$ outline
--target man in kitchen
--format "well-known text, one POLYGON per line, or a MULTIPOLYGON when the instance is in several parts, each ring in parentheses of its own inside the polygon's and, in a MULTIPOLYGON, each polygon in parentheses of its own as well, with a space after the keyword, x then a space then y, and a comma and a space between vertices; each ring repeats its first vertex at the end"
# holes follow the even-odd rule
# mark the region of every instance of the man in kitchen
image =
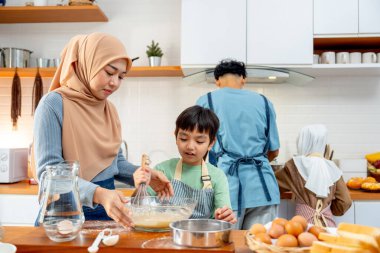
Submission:
POLYGON ((247 75, 244 63, 227 59, 221 61, 214 70, 214 74, 218 90, 211 92, 199 98, 197 104, 210 109, 216 113, 221 122, 216 143, 210 153, 209 158, 210 162, 215 164, 226 173, 229 184, 232 208, 239 216, 237 229, 249 229, 254 222, 264 224, 274 219, 277 215, 280 196, 277 182, 269 162, 273 160, 278 154, 280 145, 275 117, 275 113, 272 103, 265 97, 255 92, 243 89, 247 75))
MULTIPOLYGON (((120 191, 115 190, 114 179, 134 184, 133 174, 138 167, 126 161, 120 149, 121 141, 121 127, 116 108, 108 99, 111 94, 117 91, 130 68, 132 63, 126 52, 124 45, 116 38, 110 35, 102 33, 94 33, 87 35, 80 35, 73 37, 63 50, 61 56, 61 63, 56 72, 48 93, 40 101, 35 114, 34 127, 34 137, 35 163, 39 177, 46 170, 46 166, 60 163, 66 160, 79 162, 80 166, 78 185, 83 210, 86 220, 114 220, 126 226, 133 225, 128 210, 125 205, 127 201, 120 191)), ((174 194, 171 184, 163 174, 153 170, 148 170, 151 174, 147 183, 151 185, 158 192, 162 192, 164 196, 174 194)))

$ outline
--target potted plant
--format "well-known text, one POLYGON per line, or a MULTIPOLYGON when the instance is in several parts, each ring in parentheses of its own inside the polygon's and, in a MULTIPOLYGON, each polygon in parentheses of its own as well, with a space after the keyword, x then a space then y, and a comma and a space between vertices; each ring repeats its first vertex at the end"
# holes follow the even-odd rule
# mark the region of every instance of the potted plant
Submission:
POLYGON ((158 42, 156 44, 153 39, 151 43, 151 44, 147 46, 148 50, 147 49, 146 53, 149 59, 149 64, 151 67, 156 66, 160 66, 161 64, 161 58, 163 55, 163 54, 158 42))

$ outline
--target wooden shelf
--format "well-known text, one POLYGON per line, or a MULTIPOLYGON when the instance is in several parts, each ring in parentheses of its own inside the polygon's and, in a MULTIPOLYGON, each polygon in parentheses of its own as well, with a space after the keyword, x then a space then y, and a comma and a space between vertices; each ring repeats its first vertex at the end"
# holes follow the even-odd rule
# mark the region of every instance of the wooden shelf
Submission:
POLYGON ((108 19, 101 9, 96 5, 90 5, 88 6, 19 6, 6 6, 0 7, 0 23, 40 23, 63 22, 107 22, 108 19))
POLYGON ((128 72, 127 76, 130 77, 183 77, 183 73, 181 67, 179 66, 167 66, 153 67, 144 66, 140 67, 132 67, 130 71, 128 72))
MULTIPOLYGON (((127 76, 130 77, 183 77, 183 73, 180 66, 163 66, 159 67, 134 67, 128 72, 127 76)), ((38 68, 18 68, 17 70, 20 77, 35 77, 38 68)), ((0 77, 13 77, 15 72, 15 68, 0 68, 0 77)), ((42 77, 53 77, 56 70, 56 68, 40 68, 40 73, 42 77)))

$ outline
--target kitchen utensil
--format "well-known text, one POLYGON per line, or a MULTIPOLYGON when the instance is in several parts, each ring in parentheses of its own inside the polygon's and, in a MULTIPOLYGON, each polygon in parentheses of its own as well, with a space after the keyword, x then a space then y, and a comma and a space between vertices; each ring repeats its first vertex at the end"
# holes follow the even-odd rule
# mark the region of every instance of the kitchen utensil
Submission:
POLYGON ((329 159, 330 155, 330 145, 328 144, 326 144, 325 149, 324 156, 322 156, 326 159, 329 159))
POLYGON ((329 160, 332 160, 334 152, 334 150, 331 150, 330 157, 329 155, 329 160))
POLYGON ((319 64, 320 62, 320 58, 318 54, 313 54, 313 64, 319 64))
POLYGON ((21 114, 21 96, 22 98, 21 89, 21 83, 20 78, 18 74, 17 68, 16 68, 14 76, 12 83, 11 103, 11 115, 13 130, 17 130, 17 122, 19 116, 20 118, 21 114))
POLYGON ((185 198, 175 197, 161 199, 158 197, 153 196, 145 197, 144 205, 134 205, 133 197, 130 202, 126 204, 128 208, 132 213, 131 217, 135 225, 135 229, 139 231, 157 232, 170 231, 169 224, 172 222, 187 219, 191 216, 197 203, 197 200, 190 198, 185 198))
MULTIPOLYGON (((145 181, 138 186, 137 192, 135 196, 132 200, 132 204, 135 205, 139 206, 140 205, 144 205, 145 198, 146 199, 149 195, 147 191, 147 187, 145 181)), ((148 166, 149 166, 150 162, 149 156, 145 154, 142 155, 141 167, 144 168, 148 166)))
POLYGON ((32 96, 32 115, 33 115, 35 110, 37 107, 39 102, 43 95, 43 83, 39 70, 38 66, 37 68, 37 72, 34 83, 33 87, 32 96))
POLYGON ((358 64, 362 63, 362 54, 359 52, 351 52, 350 55, 350 63, 353 64, 358 64))
POLYGON ((96 253, 99 249, 99 247, 98 247, 103 238, 106 233, 110 233, 112 234, 111 230, 107 228, 108 229, 105 229, 100 232, 99 233, 93 243, 88 249, 88 252, 92 253, 96 253))
POLYGON ((48 67, 58 67, 60 64, 60 58, 51 58, 53 59, 49 59, 49 62, 48 67))
POLYGON ((66 161, 58 164, 46 166, 46 170, 41 174, 41 187, 42 191, 39 195, 40 200, 42 196, 41 205, 41 210, 39 216, 39 221, 43 226, 48 237, 52 240, 58 242, 70 241, 76 238, 81 228, 84 221, 84 217, 79 197, 78 182, 79 163, 75 161, 73 162, 66 161))
POLYGON ((172 231, 173 242, 178 245, 190 247, 210 248, 215 247, 220 247, 231 242, 230 233, 232 229, 231 223, 219 220, 209 219, 189 219, 187 220, 177 221, 170 224, 172 231))
POLYGON ((135 57, 130 60, 133 62, 134 62, 134 61, 139 59, 139 57, 135 57))
POLYGON ((376 59, 377 57, 375 53, 373 52, 365 52, 367 53, 363 53, 362 56, 362 63, 376 63, 377 59, 376 59))
POLYGON ((327 52, 323 52, 321 56, 321 63, 324 64, 335 64, 335 52, 329 51, 327 52))
POLYGON ((349 53, 347 52, 340 52, 336 54, 336 62, 339 64, 348 64, 350 62, 349 57, 349 53))
POLYGON ((47 58, 37 58, 36 61, 36 67, 39 68, 44 68, 49 67, 50 63, 51 60, 47 58))
POLYGON ((0 67, 12 68, 16 67, 25 68, 30 67, 30 60, 32 52, 32 51, 26 49, 7 47, 9 48, 0 48, 0 52, 2 55, 2 63, 0 67))
POLYGON ((102 241, 104 245, 108 246, 112 246, 116 245, 119 240, 119 236, 118 234, 112 235, 112 231, 111 230, 111 234, 108 235, 104 235, 102 241))

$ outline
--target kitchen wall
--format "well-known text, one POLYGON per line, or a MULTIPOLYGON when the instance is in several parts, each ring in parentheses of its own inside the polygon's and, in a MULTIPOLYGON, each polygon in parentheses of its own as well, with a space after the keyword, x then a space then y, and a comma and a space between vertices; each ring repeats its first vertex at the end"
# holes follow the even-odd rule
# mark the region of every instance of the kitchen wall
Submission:
MULTIPOLYGON (((281 144, 280 161, 284 161, 296 152, 295 142, 298 131, 303 125, 313 123, 325 123, 329 130, 329 139, 335 152, 335 158, 361 158, 364 154, 380 150, 380 77, 363 77, 337 76, 319 78, 303 86, 296 86, 288 84, 278 85, 247 85, 247 88, 265 94, 275 105, 281 144)), ((164 54, 162 65, 180 65, 180 0, 97 0, 109 19, 109 23, 78 23, 28 24, 0 25, 0 46, 12 46, 31 49, 35 57, 56 57, 66 42, 74 35, 98 31, 114 34, 124 42, 128 51, 132 57, 141 56, 136 65, 149 65, 145 53, 146 45, 153 39, 161 43, 164 54)), ((194 83, 178 78, 127 78, 118 92, 110 98, 118 108, 123 130, 123 138, 128 142, 130 159, 133 163, 139 163, 141 153, 145 152, 150 154, 154 163, 177 155, 174 139, 174 123, 177 116, 183 109, 194 104, 199 96, 215 88, 212 84, 194 83)), ((23 109, 18 132, 11 132, 10 111, 10 98, 11 78, 0 78, 0 147, 10 145, 25 146, 32 140, 31 93, 34 78, 25 78, 21 79, 23 90, 23 109)), ((24 2, 8 0, 7 4, 21 4, 24 2)), ((44 79, 45 91, 51 79, 44 79)))

